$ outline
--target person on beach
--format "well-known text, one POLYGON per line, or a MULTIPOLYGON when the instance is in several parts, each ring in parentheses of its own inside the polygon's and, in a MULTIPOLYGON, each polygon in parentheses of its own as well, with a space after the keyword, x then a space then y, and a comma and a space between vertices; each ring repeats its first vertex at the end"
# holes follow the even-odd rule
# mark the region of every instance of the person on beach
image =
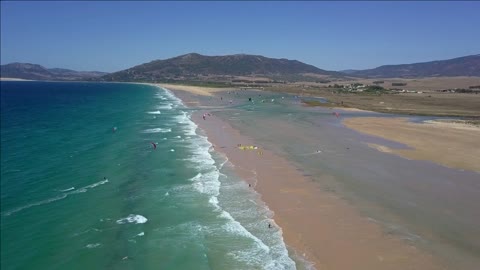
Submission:
POLYGON ((268 224, 268 228, 272 228, 272 226, 269 222, 268 224))

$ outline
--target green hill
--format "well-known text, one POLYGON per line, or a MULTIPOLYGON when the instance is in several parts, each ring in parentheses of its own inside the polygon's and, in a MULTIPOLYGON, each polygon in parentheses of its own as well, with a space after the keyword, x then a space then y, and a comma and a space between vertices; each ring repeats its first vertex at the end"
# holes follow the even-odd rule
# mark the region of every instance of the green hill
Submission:
POLYGON ((262 56, 241 54, 221 56, 207 56, 194 53, 187 54, 164 60, 157 60, 104 76, 103 79, 109 81, 163 81, 176 80, 180 81, 191 80, 201 81, 214 80, 221 80, 222 78, 241 77, 260 77, 273 79, 292 78, 300 79, 306 76, 314 77, 318 75, 333 76, 340 74, 336 72, 323 70, 311 65, 294 60, 269 58, 262 56))

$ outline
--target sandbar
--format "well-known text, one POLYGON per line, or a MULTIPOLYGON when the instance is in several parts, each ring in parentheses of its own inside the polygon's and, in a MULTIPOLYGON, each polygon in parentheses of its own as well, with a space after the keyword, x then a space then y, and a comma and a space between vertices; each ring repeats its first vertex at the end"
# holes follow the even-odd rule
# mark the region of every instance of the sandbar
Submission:
POLYGON ((207 96, 212 96, 214 92, 228 91, 233 89, 225 88, 215 88, 209 87, 193 86, 189 86, 170 84, 151 84, 153 85, 163 87, 172 90, 183 91, 191 93, 196 95, 207 96))
POLYGON ((354 117, 356 118, 346 118, 343 122, 345 126, 360 132, 367 134, 402 143, 410 147, 412 149, 396 149, 383 145, 370 143, 369 146, 383 152, 395 154, 410 159, 431 161, 447 167, 465 170, 480 172, 480 127, 466 124, 458 123, 434 121, 428 121, 425 123, 417 123, 411 122, 406 118, 354 117))

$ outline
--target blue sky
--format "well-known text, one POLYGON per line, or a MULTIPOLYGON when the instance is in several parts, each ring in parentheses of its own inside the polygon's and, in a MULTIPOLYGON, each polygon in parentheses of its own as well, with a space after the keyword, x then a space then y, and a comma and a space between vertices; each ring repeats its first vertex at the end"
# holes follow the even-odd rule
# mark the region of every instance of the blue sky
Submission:
POLYGON ((255 54, 278 58, 296 59, 329 70, 358 69, 371 68, 385 64, 399 64, 452 58, 480 53, 480 2, 238 2, 23 2, 7 2, 1 1, 1 63, 20 62, 37 63, 50 68, 57 67, 83 70, 116 71, 156 59, 164 59, 191 52, 209 55, 219 55, 240 53, 255 54))

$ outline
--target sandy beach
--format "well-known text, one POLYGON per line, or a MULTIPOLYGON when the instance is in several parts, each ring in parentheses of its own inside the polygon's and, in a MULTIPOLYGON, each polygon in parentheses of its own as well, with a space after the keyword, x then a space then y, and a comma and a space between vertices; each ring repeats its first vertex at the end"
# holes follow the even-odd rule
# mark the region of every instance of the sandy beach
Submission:
POLYGON ((182 91, 190 93, 197 95, 206 96, 213 96, 214 93, 224 91, 232 90, 233 89, 223 88, 217 88, 205 87, 191 86, 187 86, 171 84, 151 84, 158 86, 166 88, 171 90, 182 91))
POLYGON ((0 81, 33 81, 31 80, 24 79, 18 78, 14 78, 4 77, 0 77, 0 81))
POLYGON ((380 151, 399 155, 408 159, 423 160, 431 161, 452 168, 470 170, 480 172, 480 131, 480 127, 466 124, 434 121, 428 121, 425 123, 416 123, 410 122, 405 118, 387 118, 366 117, 362 118, 347 118, 342 122, 348 127, 367 134, 381 137, 408 145, 412 149, 397 149, 378 144, 368 144, 372 147, 380 151))
MULTIPOLYGON (((232 127, 229 122, 215 116, 215 111, 201 109, 193 115, 193 119, 206 133, 216 151, 226 156, 235 167, 235 172, 251 185, 253 190, 261 194, 261 198, 274 213, 274 220, 282 231, 287 244, 298 256, 312 263, 316 269, 445 269, 434 257, 384 230, 381 225, 362 215, 350 204, 333 193, 325 191, 315 182, 303 173, 288 160, 261 145, 253 138, 232 127), (253 145, 259 148, 251 150, 243 150, 238 147, 239 144, 246 146, 253 145), (204 121, 201 117, 206 113, 212 113, 204 121)), ((203 99, 198 95, 204 95, 204 89, 184 88, 179 92, 178 88, 166 88, 172 90, 187 104, 210 106, 209 102, 198 102, 203 99)), ((319 177, 326 180, 332 180, 334 176, 324 173, 319 177)))

